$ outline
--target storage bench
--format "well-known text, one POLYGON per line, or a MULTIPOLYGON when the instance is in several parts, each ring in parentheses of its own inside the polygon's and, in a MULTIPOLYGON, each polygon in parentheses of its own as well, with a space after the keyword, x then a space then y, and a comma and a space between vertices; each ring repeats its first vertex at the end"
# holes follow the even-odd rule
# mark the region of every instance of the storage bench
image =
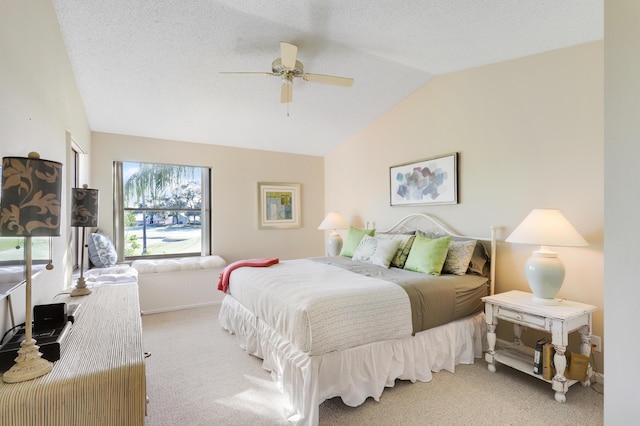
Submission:
POLYGON ((202 306, 221 302, 224 294, 216 289, 219 276, 227 262, 218 255, 207 256, 164 259, 149 259, 135 260, 131 265, 138 273, 139 296, 141 309, 144 314, 156 313, 202 306))

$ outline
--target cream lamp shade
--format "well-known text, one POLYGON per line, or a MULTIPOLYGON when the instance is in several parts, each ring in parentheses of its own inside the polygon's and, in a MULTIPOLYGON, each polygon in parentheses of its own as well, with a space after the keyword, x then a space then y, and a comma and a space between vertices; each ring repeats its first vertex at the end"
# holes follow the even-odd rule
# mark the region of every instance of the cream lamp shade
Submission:
POLYGON ((40 159, 39 153, 32 152, 26 157, 3 157, 2 162, 2 192, 0 212, 0 235, 5 236, 19 236, 25 238, 25 338, 22 342, 13 366, 3 374, 2 379, 8 383, 15 383, 33 379, 49 373, 52 369, 52 363, 43 358, 36 341, 32 336, 32 236, 60 236, 62 169, 62 163, 40 159))
POLYGON ((555 297, 562 285, 565 274, 564 264, 558 259, 557 253, 548 248, 548 246, 588 246, 587 242, 558 209, 534 209, 529 214, 507 238, 506 242, 523 244, 540 245, 540 249, 533 251, 532 255, 525 264, 525 272, 528 283, 534 295, 533 302, 550 305, 558 304, 555 297))
POLYGON ((80 275, 70 296, 82 296, 90 294, 91 290, 86 286, 86 282, 83 275, 84 265, 85 241, 86 227, 98 227, 98 216, 99 190, 95 189, 90 189, 86 184, 81 188, 72 188, 72 195, 71 218, 70 226, 82 228, 80 275))
POLYGON ((317 229, 322 230, 331 230, 327 244, 327 254, 330 256, 339 256, 343 243, 341 236, 337 231, 339 229, 347 229, 348 225, 340 213, 335 211, 330 211, 317 229))

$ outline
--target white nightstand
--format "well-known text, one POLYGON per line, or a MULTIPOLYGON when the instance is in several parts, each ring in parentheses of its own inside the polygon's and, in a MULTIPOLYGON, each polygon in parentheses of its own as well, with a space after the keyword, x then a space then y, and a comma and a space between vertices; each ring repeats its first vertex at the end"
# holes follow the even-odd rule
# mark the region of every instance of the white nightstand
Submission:
MULTIPOLYGON (((486 321, 488 328, 487 338, 490 350, 485 355, 489 371, 496 372, 496 362, 507 365, 545 381, 542 376, 533 372, 534 349, 525 347, 520 340, 522 328, 531 328, 551 333, 551 342, 555 349, 554 361, 556 373, 552 380, 545 380, 552 384, 556 401, 565 402, 567 389, 576 382, 565 377, 567 362, 565 355, 569 333, 577 330, 581 336, 580 352, 586 356, 590 356, 591 352, 590 340, 592 328, 592 314, 598 307, 560 299, 558 305, 552 306, 537 304, 531 300, 534 294, 518 291, 507 292, 484 297, 486 321), (499 319, 514 323, 515 343, 505 348, 496 349, 496 326, 499 319)), ((586 379, 582 384, 589 387, 592 371, 589 365, 586 379)))

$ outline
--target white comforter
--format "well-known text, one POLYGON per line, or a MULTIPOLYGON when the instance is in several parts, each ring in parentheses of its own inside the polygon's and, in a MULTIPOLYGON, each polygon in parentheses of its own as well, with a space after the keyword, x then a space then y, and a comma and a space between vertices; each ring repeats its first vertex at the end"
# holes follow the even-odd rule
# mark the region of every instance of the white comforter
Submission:
POLYGON ((301 351, 313 355, 344 349, 371 342, 410 336, 412 332, 411 310, 408 295, 399 285, 390 282, 353 273, 342 268, 305 259, 287 261, 265 268, 238 268, 231 273, 229 291, 232 296, 301 351))

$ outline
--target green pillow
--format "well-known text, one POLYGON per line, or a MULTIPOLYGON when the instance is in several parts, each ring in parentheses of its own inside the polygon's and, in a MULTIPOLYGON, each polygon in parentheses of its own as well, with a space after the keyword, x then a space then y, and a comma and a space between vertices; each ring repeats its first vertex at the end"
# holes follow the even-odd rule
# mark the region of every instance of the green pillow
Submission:
POLYGON ((375 232, 375 229, 358 229, 350 226, 349 231, 344 244, 341 251, 340 255, 347 257, 352 257, 360 242, 364 235, 373 236, 375 232))
POLYGON ((418 233, 415 238, 403 269, 435 275, 440 275, 442 269, 447 256, 448 249, 451 238, 450 236, 443 237, 435 239, 431 239, 418 233))

